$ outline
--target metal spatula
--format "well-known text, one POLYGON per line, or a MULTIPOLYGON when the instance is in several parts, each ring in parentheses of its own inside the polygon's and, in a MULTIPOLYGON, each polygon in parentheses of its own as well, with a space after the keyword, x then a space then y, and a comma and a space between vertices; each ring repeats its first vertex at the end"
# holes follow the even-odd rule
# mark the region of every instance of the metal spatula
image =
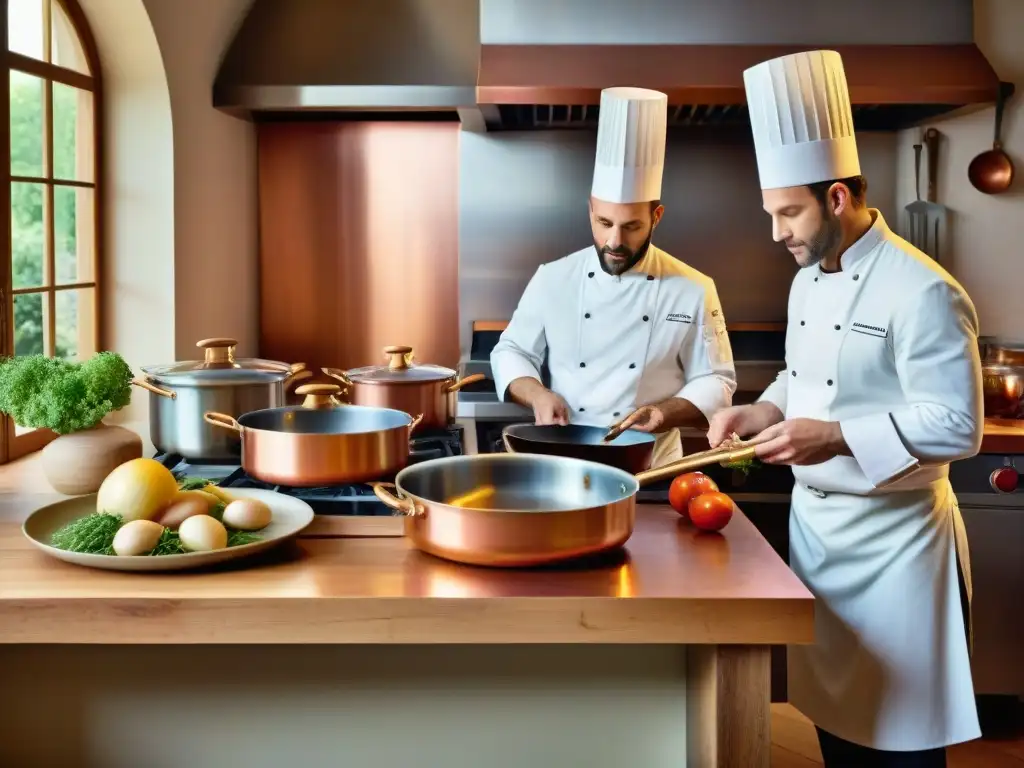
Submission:
POLYGON ((905 207, 908 217, 907 241, 940 263, 940 243, 944 242, 948 216, 948 209, 936 202, 936 182, 938 145, 939 135, 937 129, 929 128, 925 133, 924 139, 928 150, 928 176, 927 199, 923 201, 920 196, 920 160, 922 144, 915 144, 915 190, 917 199, 905 207))

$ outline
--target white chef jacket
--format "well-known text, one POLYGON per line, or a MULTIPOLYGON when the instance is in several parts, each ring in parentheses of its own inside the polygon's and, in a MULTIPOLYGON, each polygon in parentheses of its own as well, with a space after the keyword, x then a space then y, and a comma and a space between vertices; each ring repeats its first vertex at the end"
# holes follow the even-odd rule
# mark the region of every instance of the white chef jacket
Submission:
MULTIPOLYGON (((729 405, 736 386, 735 371, 723 313, 713 280, 652 245, 643 259, 623 275, 611 276, 602 269, 596 249, 589 247, 538 268, 531 279, 510 322, 491 354, 492 372, 499 397, 507 400, 509 383, 522 376, 540 380, 540 369, 547 352, 552 390, 567 400, 571 423, 608 427, 638 408, 674 397, 688 399, 709 419, 718 410, 729 405)), ((653 465, 658 466, 682 456, 677 429, 662 435, 653 465)))
POLYGON ((873 209, 874 226, 842 255, 842 272, 826 273, 816 266, 799 271, 790 292, 785 369, 761 397, 781 408, 786 417, 838 421, 852 455, 793 469, 796 480, 790 522, 790 566, 817 597, 815 644, 789 648, 789 699, 816 725, 848 741, 884 750, 922 750, 960 742, 980 736, 956 569, 959 561, 970 598, 970 568, 965 530, 948 477, 948 463, 978 452, 984 424, 976 310, 963 288, 933 260, 890 231, 880 213, 873 209))

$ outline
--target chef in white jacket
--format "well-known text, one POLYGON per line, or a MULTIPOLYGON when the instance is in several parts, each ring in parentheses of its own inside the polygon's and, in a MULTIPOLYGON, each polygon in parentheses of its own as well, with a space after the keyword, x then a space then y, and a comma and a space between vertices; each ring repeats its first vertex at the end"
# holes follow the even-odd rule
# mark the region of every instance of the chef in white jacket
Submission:
POLYGON ((612 88, 602 91, 595 166, 589 208, 594 244, 537 268, 508 325, 490 356, 498 396, 533 409, 536 424, 581 424, 608 427, 627 419, 634 429, 656 433, 655 467, 682 457, 679 426, 704 427, 715 412, 729 404, 736 385, 732 354, 714 281, 651 244, 653 233, 664 211, 660 203, 666 139, 667 99, 664 93, 638 88, 612 88), (540 371, 546 355, 552 389, 542 385, 540 371))
POLYGON ((812 51, 763 62, 744 73, 765 212, 771 216, 774 240, 785 244, 800 266, 789 295, 785 369, 755 404, 723 410, 712 419, 708 439, 715 446, 733 432, 756 440, 762 461, 792 465, 795 477, 790 524, 790 566, 817 597, 814 644, 788 649, 789 699, 816 724, 826 766, 944 766, 946 746, 980 736, 969 661, 970 566, 963 522, 948 477, 948 464, 978 452, 983 426, 977 314, 967 293, 944 269, 890 230, 880 211, 867 207, 842 59, 833 51, 812 51))

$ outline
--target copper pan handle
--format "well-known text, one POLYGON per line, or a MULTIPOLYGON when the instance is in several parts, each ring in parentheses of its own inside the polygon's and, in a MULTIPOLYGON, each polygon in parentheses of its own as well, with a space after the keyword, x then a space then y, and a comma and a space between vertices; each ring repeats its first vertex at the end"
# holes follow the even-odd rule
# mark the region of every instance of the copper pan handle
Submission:
POLYGON ((384 483, 376 482, 370 484, 373 489, 375 496, 387 506, 398 513, 413 517, 426 515, 426 509, 410 499, 402 499, 391 493, 385 486, 394 487, 392 483, 384 483))
POLYGON ((284 381, 284 388, 286 391, 292 387, 296 382, 310 378, 313 376, 313 372, 306 369, 299 369, 290 374, 284 381))
POLYGON ((340 369, 323 367, 321 369, 323 373, 339 381, 347 387, 345 388, 352 386, 353 382, 348 377, 346 373, 340 369))
POLYGON ((132 384, 148 391, 154 394, 174 400, 176 397, 176 391, 158 387, 143 379, 137 378, 133 378, 131 381, 132 384))
POLYGON ((243 432, 242 428, 236 420, 232 416, 220 413, 208 411, 204 413, 203 419, 207 423, 214 426, 226 429, 234 430, 240 434, 243 432))
POLYGON ((412 420, 409 427, 411 433, 422 421, 424 417, 424 414, 420 414, 415 417, 412 420))
POLYGON ((448 394, 461 390, 464 386, 484 380, 486 377, 484 374, 476 373, 459 380, 452 384, 447 389, 448 394))
POLYGON ((696 453, 666 465, 641 472, 636 475, 636 479, 641 486, 703 467, 718 463, 728 463, 745 461, 754 458, 757 450, 753 445, 736 448, 720 448, 696 453))

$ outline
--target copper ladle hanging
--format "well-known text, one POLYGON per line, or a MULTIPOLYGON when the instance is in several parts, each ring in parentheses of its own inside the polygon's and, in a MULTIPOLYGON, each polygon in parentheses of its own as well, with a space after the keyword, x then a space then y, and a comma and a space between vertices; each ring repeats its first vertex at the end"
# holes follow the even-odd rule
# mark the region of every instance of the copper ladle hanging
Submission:
POLYGON ((1014 93, 1014 84, 1001 81, 999 88, 999 93, 996 104, 995 121, 995 135, 992 149, 985 151, 974 158, 969 165, 968 174, 971 184, 983 194, 998 194, 1007 190, 1012 184, 1015 170, 1011 159, 1003 149, 1000 137, 1004 103, 1014 93))

